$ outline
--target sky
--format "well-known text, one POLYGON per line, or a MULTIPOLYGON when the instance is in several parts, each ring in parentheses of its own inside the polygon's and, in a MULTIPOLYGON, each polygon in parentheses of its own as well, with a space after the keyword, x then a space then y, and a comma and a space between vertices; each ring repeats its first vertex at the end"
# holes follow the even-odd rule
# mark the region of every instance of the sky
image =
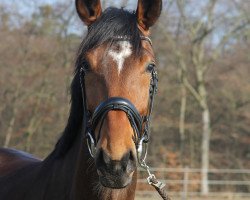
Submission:
MULTIPOLYGON (((72 6, 75 6, 74 2, 75 0, 29 0, 0 0, 0 7, 2 3, 7 9, 8 14, 9 13, 20 13, 21 15, 29 18, 34 11, 39 8, 40 5, 48 4, 51 5, 62 2, 67 2, 72 1, 72 6)), ((76 16, 76 20, 71 24, 70 29, 69 31, 75 33, 81 34, 83 29, 82 25, 80 21, 76 16)), ((108 7, 111 6, 121 7, 121 1, 123 0, 109 0, 106 6, 108 7)), ((136 6, 134 0, 128 0, 128 6, 126 6, 126 8, 131 10, 132 9, 134 10, 136 6)))
MULTIPOLYGON (((29 14, 31 11, 32 13, 33 8, 39 6, 37 5, 48 4, 54 4, 60 2, 62 2, 62 0, 0 0, 0 4, 10 5, 8 6, 10 7, 14 7, 12 6, 22 10, 20 11, 29 14)), ((112 5, 113 6, 117 6, 121 5, 121 0, 109 0, 108 6, 112 5)), ((135 9, 135 1, 133 0, 128 0, 128 6, 125 8, 131 9, 135 9)), ((76 0, 64 0, 67 1, 72 1, 72 5, 74 5, 74 1, 76 0)))

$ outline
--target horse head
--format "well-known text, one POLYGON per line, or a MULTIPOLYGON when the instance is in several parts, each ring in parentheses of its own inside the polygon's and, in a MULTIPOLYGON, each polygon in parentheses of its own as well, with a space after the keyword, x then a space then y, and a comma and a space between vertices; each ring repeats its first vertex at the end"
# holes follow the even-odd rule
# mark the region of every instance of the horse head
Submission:
POLYGON ((136 12, 129 12, 123 9, 110 8, 103 11, 100 0, 76 0, 76 7, 78 15, 84 24, 88 26, 88 32, 86 37, 81 46, 77 60, 77 73, 79 74, 82 91, 82 98, 84 109, 85 130, 90 152, 95 161, 96 167, 100 182, 104 187, 113 188, 123 188, 130 184, 136 171, 137 161, 141 155, 141 144, 148 141, 145 135, 150 118, 152 97, 155 92, 156 70, 155 63, 156 63, 151 41, 149 38, 150 34, 149 28, 154 25, 161 12, 162 4, 162 0, 139 0, 136 12))

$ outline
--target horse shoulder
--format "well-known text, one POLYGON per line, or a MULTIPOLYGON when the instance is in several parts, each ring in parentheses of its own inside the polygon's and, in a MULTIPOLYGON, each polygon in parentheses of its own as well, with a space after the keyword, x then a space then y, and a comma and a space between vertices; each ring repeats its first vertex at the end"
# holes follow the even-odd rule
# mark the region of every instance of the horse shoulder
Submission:
POLYGON ((16 150, 14 149, 0 148, 0 177, 6 175, 19 169, 34 163, 41 162, 41 160, 37 158, 32 155, 25 152, 16 150))

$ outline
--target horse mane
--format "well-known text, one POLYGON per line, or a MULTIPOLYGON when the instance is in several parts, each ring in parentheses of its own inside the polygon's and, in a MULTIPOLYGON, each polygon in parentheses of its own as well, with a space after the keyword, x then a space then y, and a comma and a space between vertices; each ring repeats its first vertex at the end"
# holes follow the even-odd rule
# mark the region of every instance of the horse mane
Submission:
POLYGON ((67 124, 62 135, 58 141, 56 145, 54 150, 47 159, 50 160, 50 158, 59 158, 64 156, 69 151, 78 135, 83 132, 83 119, 84 115, 83 110, 81 88, 80 83, 79 70, 86 62, 84 58, 85 53, 101 44, 108 43, 112 44, 117 36, 128 37, 131 42, 134 53, 138 54, 141 49, 141 41, 140 37, 141 33, 138 27, 137 22, 137 18, 135 12, 131 12, 123 9, 113 8, 107 8, 103 13, 100 18, 89 27, 88 28, 88 32, 85 38, 81 43, 78 51, 75 66, 75 72, 73 80, 71 86, 71 106, 70 113, 67 124))

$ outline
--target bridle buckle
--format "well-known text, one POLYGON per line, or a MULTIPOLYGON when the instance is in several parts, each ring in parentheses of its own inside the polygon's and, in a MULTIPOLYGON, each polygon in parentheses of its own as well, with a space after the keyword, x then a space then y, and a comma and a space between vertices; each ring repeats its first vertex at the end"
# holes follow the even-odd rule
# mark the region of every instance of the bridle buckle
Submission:
POLYGON ((97 151, 95 141, 89 129, 86 134, 87 134, 86 136, 88 149, 91 156, 92 157, 94 158, 96 154, 97 151))

